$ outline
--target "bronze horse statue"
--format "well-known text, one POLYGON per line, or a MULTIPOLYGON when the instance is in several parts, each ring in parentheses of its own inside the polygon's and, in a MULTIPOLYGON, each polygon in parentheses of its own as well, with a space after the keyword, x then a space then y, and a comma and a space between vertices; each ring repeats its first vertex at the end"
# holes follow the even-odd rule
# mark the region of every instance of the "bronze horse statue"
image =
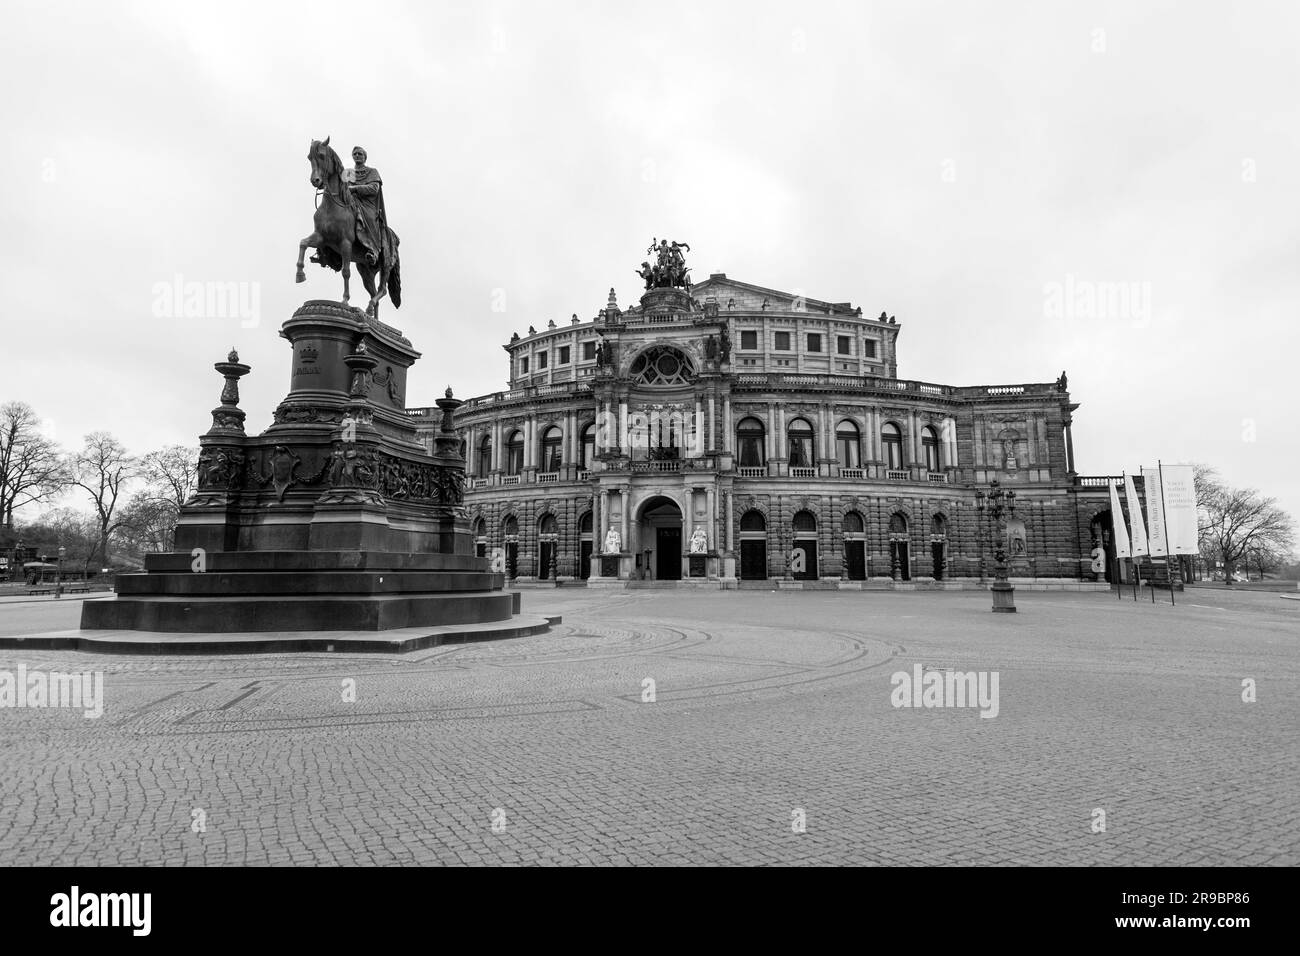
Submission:
POLYGON ((351 195, 344 177, 344 166, 337 153, 331 148, 328 137, 323 141, 312 141, 308 156, 311 167, 311 183, 321 193, 322 199, 314 214, 314 232, 300 241, 295 282, 305 282, 304 253, 309 246, 317 250, 311 261, 342 272, 344 284, 342 304, 349 303, 351 264, 355 263, 370 298, 366 313, 377 318, 379 301, 388 294, 396 308, 401 306, 400 266, 397 234, 383 224, 389 235, 384 249, 391 251, 391 262, 387 251, 382 251, 373 267, 368 263, 362 245, 357 239, 357 200, 351 195), (380 280, 376 288, 375 276, 380 280))

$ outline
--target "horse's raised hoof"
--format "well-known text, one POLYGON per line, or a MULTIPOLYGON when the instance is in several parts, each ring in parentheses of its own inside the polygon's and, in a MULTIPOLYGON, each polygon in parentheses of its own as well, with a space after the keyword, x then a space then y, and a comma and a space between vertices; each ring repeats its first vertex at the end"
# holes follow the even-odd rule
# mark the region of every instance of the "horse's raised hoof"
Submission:
POLYGON ((296 283, 300 283, 305 282, 305 274, 303 270, 299 269, 296 273, 295 280, 296 283))

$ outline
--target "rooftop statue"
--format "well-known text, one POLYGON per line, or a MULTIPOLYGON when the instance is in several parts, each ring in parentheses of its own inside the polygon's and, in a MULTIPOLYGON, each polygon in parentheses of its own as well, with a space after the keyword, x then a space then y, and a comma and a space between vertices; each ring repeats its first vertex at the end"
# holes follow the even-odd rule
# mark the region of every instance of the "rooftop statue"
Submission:
POLYGON ((646 291, 657 288, 682 288, 689 292, 691 285, 689 273, 682 251, 690 251, 689 244, 653 239, 647 253, 651 260, 644 261, 636 272, 644 280, 646 291))
POLYGON ((354 168, 347 170, 327 138, 323 141, 312 141, 308 156, 311 167, 310 181, 318 191, 320 202, 315 212, 313 233, 300 241, 296 282, 305 282, 304 253, 309 246, 316 250, 310 261, 342 272, 344 281, 343 304, 349 304, 351 265, 355 264, 371 297, 366 310, 369 315, 377 317, 379 301, 388 295, 396 308, 401 306, 400 266, 398 250, 399 238, 388 226, 380 176, 377 170, 366 165, 367 153, 362 147, 353 147, 354 168))

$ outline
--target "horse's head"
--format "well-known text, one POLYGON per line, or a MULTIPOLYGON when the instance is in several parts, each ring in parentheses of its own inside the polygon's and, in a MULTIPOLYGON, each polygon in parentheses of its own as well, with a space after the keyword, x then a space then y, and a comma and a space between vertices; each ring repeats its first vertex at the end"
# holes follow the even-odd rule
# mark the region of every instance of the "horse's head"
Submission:
POLYGON ((336 153, 329 145, 330 138, 328 137, 323 141, 317 141, 313 140, 309 149, 308 159, 311 166, 311 175, 310 180, 314 188, 323 189, 329 181, 341 171, 341 163, 336 153))

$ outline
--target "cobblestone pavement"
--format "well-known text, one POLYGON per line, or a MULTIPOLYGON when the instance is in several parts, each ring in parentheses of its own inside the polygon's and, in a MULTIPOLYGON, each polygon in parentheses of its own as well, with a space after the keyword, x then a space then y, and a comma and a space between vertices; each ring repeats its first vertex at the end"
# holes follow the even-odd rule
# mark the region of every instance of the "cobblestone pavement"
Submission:
MULTIPOLYGON (((68 709, 0 709, 0 864, 839 863, 894 864, 1300 864, 1300 707, 1300 605, 1271 595, 1189 591, 1176 607, 1089 593, 1020 593, 1018 615, 992 615, 983 593, 603 591, 528 590, 523 604, 530 613, 562 613, 565 623, 549 635, 387 656, 120 657, 79 653, 0 650, 0 670, 103 670, 105 714, 97 720, 68 709), (895 709, 891 673, 928 668, 999 673, 999 711, 991 720, 971 708, 895 709), (1245 678, 1257 681, 1257 703, 1242 702, 1245 678), (343 701, 346 680, 355 681, 356 702, 343 701), (1093 832, 1097 808, 1105 811, 1105 832, 1093 832), (655 701, 643 702, 646 678, 654 680, 655 701)), ((80 603, 0 607, 0 634, 27 634, 75 627, 80 603)))

